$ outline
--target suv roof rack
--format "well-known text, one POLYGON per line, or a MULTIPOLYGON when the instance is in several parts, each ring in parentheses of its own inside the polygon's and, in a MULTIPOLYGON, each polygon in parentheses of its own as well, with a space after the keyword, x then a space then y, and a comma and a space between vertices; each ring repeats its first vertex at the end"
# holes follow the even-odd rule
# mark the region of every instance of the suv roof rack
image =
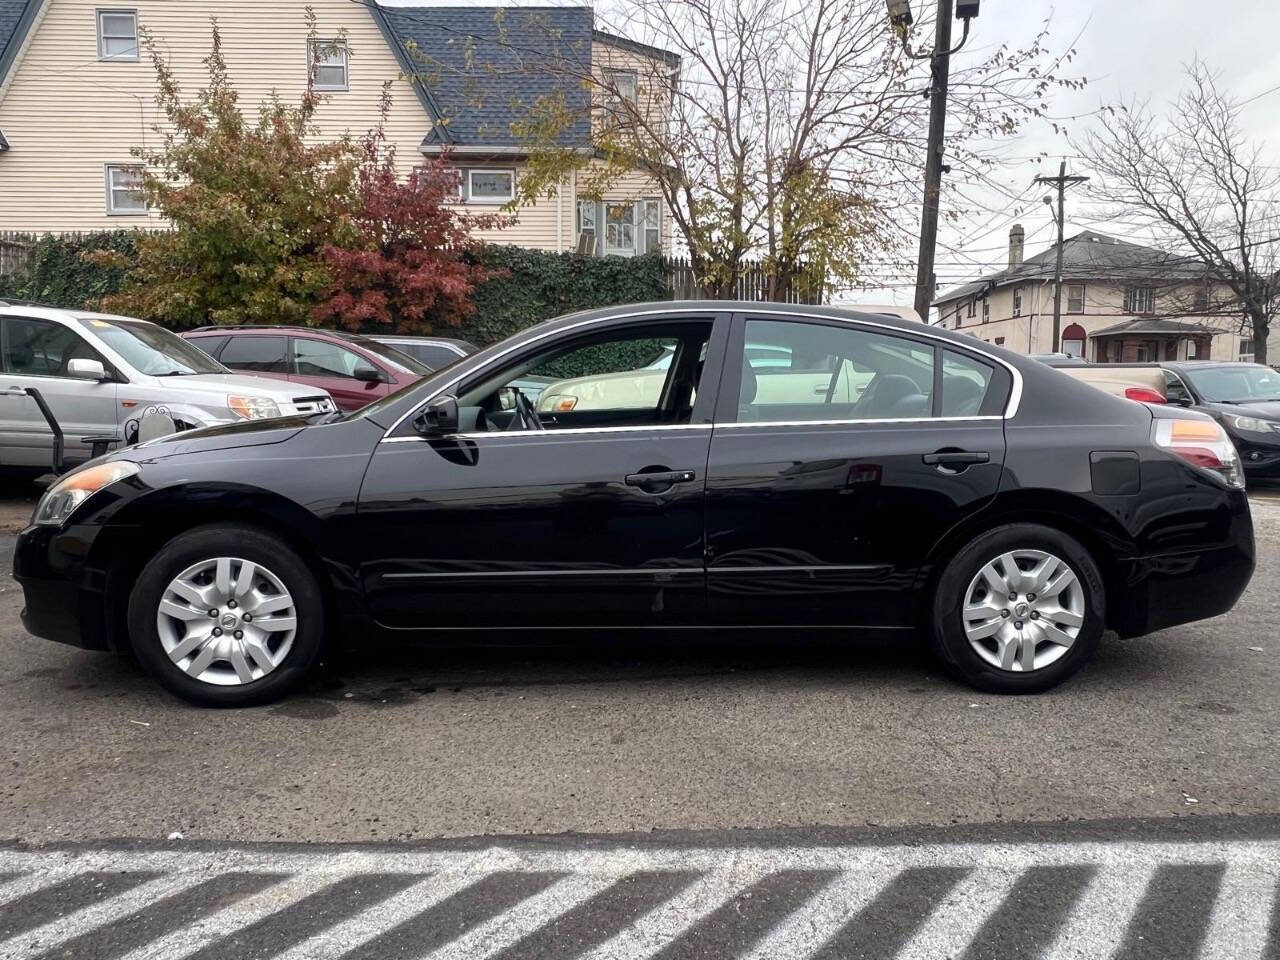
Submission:
POLYGON ((0 297, 0 307, 39 307, 47 309, 64 309, 45 304, 35 301, 31 301, 5 297, 0 297))
POLYGON ((320 333, 347 339, 354 339, 362 335, 346 331, 342 331, 295 324, 267 324, 214 324, 195 327, 182 332, 190 333, 199 332, 238 331, 251 330, 258 331, 267 330, 284 330, 320 333))

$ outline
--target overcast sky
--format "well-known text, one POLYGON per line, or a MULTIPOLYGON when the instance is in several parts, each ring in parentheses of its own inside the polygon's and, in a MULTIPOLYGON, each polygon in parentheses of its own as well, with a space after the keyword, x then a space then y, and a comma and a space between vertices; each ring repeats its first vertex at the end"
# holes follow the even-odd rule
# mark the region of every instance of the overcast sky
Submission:
MULTIPOLYGON (((1275 52, 1280 35, 1280 3, 1275 0, 1075 0, 1056 4, 1043 0, 981 0, 981 14, 974 24, 970 47, 956 58, 978 58, 1002 41, 1017 46, 1031 39, 1043 20, 1051 17, 1051 46, 1061 50, 1074 38, 1078 56, 1068 71, 1089 81, 1086 90, 1057 93, 1050 109, 1056 116, 1079 116, 1067 124, 1074 136, 1098 121, 1092 115, 1102 102, 1111 103, 1137 95, 1163 107, 1181 88, 1183 66, 1198 55, 1221 74, 1223 88, 1242 98, 1259 97, 1244 109, 1248 133, 1267 142, 1280 163, 1280 59, 1275 52)), ((941 238, 957 252, 940 252, 936 271, 941 291, 1004 265, 1009 226, 1018 219, 1027 230, 1027 255, 1043 250, 1053 240, 1054 230, 1049 211, 1039 200, 1047 188, 1027 189, 1037 173, 1056 173, 1057 159, 1066 156, 1070 172, 1087 173, 1070 155, 1072 149, 1049 129, 1037 129, 1000 144, 999 153, 1016 159, 1047 151, 1053 161, 1013 160, 992 176, 1012 195, 1026 197, 1019 205, 997 191, 988 191, 988 212, 953 225, 943 224, 941 238)), ((915 271, 905 276, 883 277, 884 287, 855 296, 860 302, 912 302, 915 271)), ((1125 230, 1092 220, 1084 194, 1068 195, 1067 235, 1087 228, 1126 237, 1125 230)), ((436 6, 493 5, 492 0, 439 0, 436 6)), ((382 0, 387 4, 433 5, 422 0, 382 0)), ((548 6, 547 0, 522 0, 518 6, 548 6)), ((934 0, 911 0, 917 14, 934 0)), ((605 0, 596 7, 605 11, 617 0, 605 0)))

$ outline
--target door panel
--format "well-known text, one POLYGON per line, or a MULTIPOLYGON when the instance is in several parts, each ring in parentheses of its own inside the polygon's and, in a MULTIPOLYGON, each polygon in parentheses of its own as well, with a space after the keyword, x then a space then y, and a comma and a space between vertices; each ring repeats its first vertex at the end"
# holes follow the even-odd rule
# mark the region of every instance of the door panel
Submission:
POLYGON ((916 622, 912 587, 931 548, 955 525, 990 502, 997 491, 1004 461, 1003 400, 1008 391, 1008 375, 987 362, 898 330, 811 319, 757 321, 738 316, 734 321, 709 457, 707 494, 708 615, 712 620, 735 624, 786 623, 896 628, 916 622), (830 370, 824 396, 818 399, 812 380, 819 369, 830 370), (766 346, 787 359, 766 365, 754 357, 766 346), (773 379, 773 389, 760 390, 766 379, 773 379))
POLYGON ((646 626, 699 621, 705 610, 702 550, 703 487, 710 429, 669 427, 635 431, 509 433, 381 444, 371 461, 360 495, 361 538, 373 547, 362 572, 374 618, 393 628, 496 626, 646 626), (655 467, 692 470, 696 479, 653 492, 628 484, 625 477, 655 467))

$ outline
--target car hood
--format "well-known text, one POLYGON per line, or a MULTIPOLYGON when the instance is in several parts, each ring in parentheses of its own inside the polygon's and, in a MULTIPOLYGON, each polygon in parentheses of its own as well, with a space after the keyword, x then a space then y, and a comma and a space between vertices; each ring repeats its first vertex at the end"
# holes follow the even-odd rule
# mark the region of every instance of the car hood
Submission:
POLYGON ((195 374, 169 377, 160 379, 166 388, 178 392, 188 391, 206 393, 223 391, 227 393, 269 398, 278 401, 289 401, 298 396, 326 394, 323 389, 304 384, 297 384, 276 379, 237 374, 195 374))
POLYGON ((127 458, 140 461, 189 453, 274 444, 286 441, 307 427, 311 421, 301 417, 289 417, 231 423, 175 433, 126 448, 119 452, 127 458))
POLYGON ((1251 416, 1264 419, 1280 421, 1280 401, 1260 401, 1262 402, 1232 404, 1213 402, 1203 404, 1204 409, 1211 411, 1216 414, 1231 414, 1239 416, 1251 416))

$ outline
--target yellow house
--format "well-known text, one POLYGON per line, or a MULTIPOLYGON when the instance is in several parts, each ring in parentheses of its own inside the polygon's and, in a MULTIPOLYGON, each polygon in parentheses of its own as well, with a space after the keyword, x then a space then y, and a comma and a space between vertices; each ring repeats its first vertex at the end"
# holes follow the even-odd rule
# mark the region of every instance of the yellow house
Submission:
MULTIPOLYGON (((183 89, 193 94, 205 81, 212 20, 216 16, 229 71, 247 113, 274 93, 289 102, 311 82, 328 97, 317 113, 322 136, 363 133, 376 123, 383 83, 391 82, 393 101, 386 134, 406 172, 424 156, 447 150, 461 173, 460 208, 489 213, 512 200, 528 153, 517 130, 534 106, 556 96, 572 104, 591 95, 588 83, 574 78, 642 63, 676 70, 679 59, 664 51, 596 30, 589 7, 501 8, 382 7, 372 0, 125 0, 0 0, 0 231, 53 233, 165 225, 132 188, 138 165, 131 148, 158 145, 154 71, 139 37, 149 33, 170 63, 183 89), (306 9, 314 11, 318 36, 309 43, 306 9), (577 63, 582 71, 552 69, 577 63)), ((630 255, 664 246, 670 237, 669 216, 653 184, 639 173, 623 178, 596 201, 579 195, 578 178, 570 173, 535 201, 518 207, 516 224, 485 239, 548 250, 630 255)), ((580 143, 582 130, 568 130, 564 136, 580 143)))

